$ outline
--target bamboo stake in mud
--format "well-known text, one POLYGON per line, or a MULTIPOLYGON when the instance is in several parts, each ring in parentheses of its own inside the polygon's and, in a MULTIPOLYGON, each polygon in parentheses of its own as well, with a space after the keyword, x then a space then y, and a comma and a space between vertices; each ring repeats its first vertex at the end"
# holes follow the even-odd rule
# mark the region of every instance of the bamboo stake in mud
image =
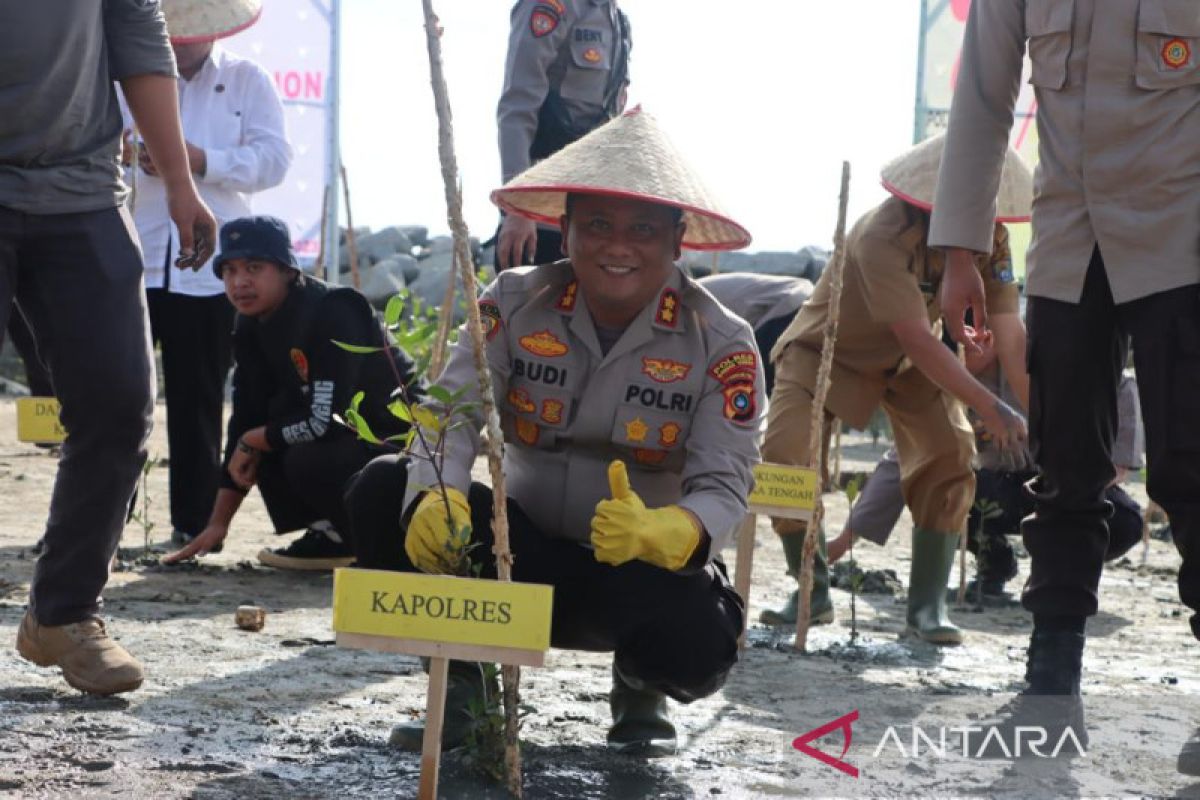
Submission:
POLYGON ((361 283, 358 264, 358 254, 351 209, 350 196, 346 167, 339 161, 340 172, 343 190, 343 194, 346 211, 347 221, 346 234, 352 282, 355 289, 361 289, 361 283))
MULTIPOLYGON (((442 31, 431 0, 422 0, 433 91, 439 126, 439 153, 450 225, 468 313, 467 329, 471 337, 487 432, 487 453, 494 498, 493 520, 494 546, 499 581, 511 581, 512 556, 509 544, 505 482, 502 464, 502 435, 485 348, 485 340, 477 302, 473 302, 477 294, 468 230, 462 214, 462 199, 455 151, 451 107, 443 69, 440 39, 442 31)), ((522 797, 518 718, 519 667, 505 664, 502 668, 505 715, 505 764, 508 790, 516 798, 522 797)))
POLYGON ((817 537, 821 535, 824 513, 824 506, 820 488, 820 468, 823 463, 825 416, 825 403, 829 388, 834 351, 838 329, 845 257, 844 244, 850 176, 850 163, 843 161, 838 216, 834 239, 834 254, 829 266, 831 295, 829 305, 829 315, 825 326, 821 360, 816 382, 812 410, 809 467, 818 470, 818 492, 812 518, 806 529, 798 587, 799 599, 794 650, 805 651, 810 620, 814 554, 817 548, 817 537))

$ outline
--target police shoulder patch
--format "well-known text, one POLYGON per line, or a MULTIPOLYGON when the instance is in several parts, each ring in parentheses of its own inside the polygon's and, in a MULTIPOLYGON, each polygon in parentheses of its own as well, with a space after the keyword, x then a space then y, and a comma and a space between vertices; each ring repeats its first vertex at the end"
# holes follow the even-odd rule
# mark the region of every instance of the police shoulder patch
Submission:
POLYGON ((480 313, 480 318, 487 342, 489 342, 493 340, 503 325, 499 307, 494 301, 488 300, 481 300, 478 305, 480 313))
POLYGON ((725 386, 722 390, 725 400, 723 412, 726 419, 739 424, 751 423, 755 419, 757 408, 755 386, 751 380, 733 382, 725 386))
POLYGON ((540 3, 533 11, 530 18, 530 31, 534 38, 541 38, 548 35, 558 28, 560 20, 560 13, 551 5, 540 3))
POLYGON ((289 353, 290 358, 302 382, 307 383, 309 378, 309 367, 306 355, 300 348, 292 348, 289 353))
POLYGON ((717 361, 709 370, 709 374, 724 386, 736 382, 749 381, 752 386, 757 367, 757 355, 752 351, 738 351, 729 354, 717 361))

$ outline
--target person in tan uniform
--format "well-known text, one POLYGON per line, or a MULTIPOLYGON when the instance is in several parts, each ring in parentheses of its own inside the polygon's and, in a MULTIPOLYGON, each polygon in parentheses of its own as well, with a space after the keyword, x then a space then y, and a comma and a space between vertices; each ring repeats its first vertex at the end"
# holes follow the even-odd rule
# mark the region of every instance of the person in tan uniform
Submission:
MULTIPOLYGON (((718 557, 747 511, 764 384, 752 330, 675 266, 682 246, 729 250, 749 243, 749 235, 720 211, 649 116, 635 109, 519 176, 492 195, 501 208, 542 221, 558 218, 569 259, 502 272, 478 301, 486 327, 487 355, 502 424, 514 580, 554 585, 553 646, 614 652, 609 745, 620 752, 659 754, 674 750, 675 730, 666 713, 666 697, 688 703, 718 691, 736 660, 744 609, 718 557)), ((492 489, 471 480, 483 418, 477 409, 445 437, 444 491, 432 464, 423 458, 383 457, 365 468, 349 492, 352 534, 361 567, 442 573, 447 554, 458 554, 463 545, 452 532, 472 530, 471 560, 492 576, 492 489)), ((458 743, 470 732, 470 708, 488 690, 476 665, 454 662, 451 671, 444 742, 458 743)), ((463 331, 437 384, 467 401, 479 401, 471 338, 463 331)), ((393 742, 419 750, 424 727, 405 724, 393 731, 393 742)))
MULTIPOLYGON (((1027 49, 1038 106, 1039 161, 1027 284, 1032 449, 1041 474, 1029 487, 1036 497, 1036 512, 1022 526, 1032 570, 1021 601, 1035 616, 1027 663, 1027 684, 1010 717, 1014 727, 1035 718, 1067 720, 1085 743, 1080 683, 1086 618, 1096 613, 1111 508, 1103 493, 1115 475, 1111 457, 1117 417, 1117 390, 1131 338, 1145 428, 1149 496, 1167 511, 1182 560, 1178 588, 1185 605, 1200 613, 1200 418, 1196 412, 1200 370, 1200 141, 1200 5, 1166 0, 1039 0, 975 0, 969 15, 929 244, 946 250, 948 263, 943 302, 949 327, 961 341, 964 312, 970 306, 978 326, 991 322, 991 308, 968 264, 991 247, 985 231, 1027 49)), ((1200 741, 1192 741, 1180 753, 1179 770, 1200 776, 1200 741)), ((1200 614, 1192 614, 1191 629, 1200 638, 1200 614)))
MULTIPOLYGON (((936 296, 944 265, 941 254, 925 247, 929 210, 944 139, 938 137, 919 144, 883 169, 883 185, 894 195, 860 218, 846 237, 840 321, 825 412, 826 423, 836 417, 857 428, 865 427, 875 409, 881 405, 891 421, 899 457, 903 494, 914 520, 913 551, 906 622, 908 631, 937 645, 961 643, 961 632, 946 615, 944 588, 974 495, 974 436, 959 400, 974 409, 983 425, 1002 447, 1017 443, 1026 436, 1022 416, 974 378, 940 340, 941 309, 936 296)), ((809 300, 771 352, 777 382, 771 395, 763 457, 768 463, 809 464, 812 406, 831 297, 831 270, 825 270, 809 300)), ((996 345, 1002 364, 1020 366, 1024 344, 1005 222, 1025 218, 1032 186, 1029 173, 1014 152, 1006 163, 1006 183, 992 228, 993 253, 973 262, 995 311, 996 345)), ((812 607, 813 622, 832 620, 823 532, 819 532, 812 607)), ((773 527, 782 538, 790 574, 797 574, 806 522, 774 518, 773 527)), ((795 620, 795 593, 784 608, 769 614, 795 620)))

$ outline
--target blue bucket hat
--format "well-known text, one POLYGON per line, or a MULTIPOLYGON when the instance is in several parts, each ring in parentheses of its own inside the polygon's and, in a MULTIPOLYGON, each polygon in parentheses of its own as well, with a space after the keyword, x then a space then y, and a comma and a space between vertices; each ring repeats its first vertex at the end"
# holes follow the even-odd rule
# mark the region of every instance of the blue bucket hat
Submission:
POLYGON ((285 268, 300 269, 295 257, 286 223, 273 216, 259 215, 235 219, 223 225, 220 231, 220 252, 213 261, 213 271, 218 279, 222 278, 223 265, 227 261, 240 258, 270 260, 285 268))

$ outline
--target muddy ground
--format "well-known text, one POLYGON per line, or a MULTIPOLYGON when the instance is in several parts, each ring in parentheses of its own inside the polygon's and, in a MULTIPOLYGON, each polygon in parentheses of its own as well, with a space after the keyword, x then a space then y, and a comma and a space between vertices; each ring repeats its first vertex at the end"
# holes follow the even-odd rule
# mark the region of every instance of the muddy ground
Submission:
MULTIPOLYGON (((1091 745, 1085 757, 1036 759, 1015 762, 982 760, 951 731, 945 750, 912 747, 914 726, 940 746, 940 730, 978 724, 1019 690, 1030 619, 1017 605, 958 610, 952 615, 968 632, 965 646, 941 649, 899 638, 904 616, 903 596, 865 595, 857 601, 859 644, 850 645, 850 594, 836 589, 837 623, 813 632, 809 654, 791 652, 789 637, 752 625, 749 648, 721 693, 673 711, 684 743, 678 757, 643 762, 608 755, 604 749, 610 659, 602 655, 552 650, 546 668, 523 673, 524 700, 534 708, 523 730, 527 798, 632 798, 876 796, 1200 796, 1200 783, 1174 771, 1178 747, 1200 721, 1200 644, 1192 638, 1174 588, 1175 554, 1169 542, 1154 540, 1142 565, 1140 548, 1103 576, 1101 613, 1090 623, 1085 682, 1091 745), (857 709, 851 747, 843 759, 859 771, 856 778, 793 749, 795 737, 857 709)), ((56 463, 54 455, 16 441, 14 405, 0 402, 0 797, 414 797, 419 769, 417 758, 387 748, 389 727, 423 709, 425 681, 416 659, 337 649, 330 627, 330 575, 284 574, 256 564, 258 548, 277 543, 256 495, 244 507, 224 553, 191 567, 169 569, 138 563, 146 538, 140 524, 129 525, 122 543, 123 562, 108 587, 106 614, 112 633, 146 663, 147 681, 141 690, 123 698, 95 699, 70 690, 55 673, 20 661, 11 645, 25 606, 34 557, 29 550, 41 531, 56 463), (234 609, 245 602, 268 608, 267 626, 260 634, 234 628, 234 609)), ((778 541, 760 519, 751 618, 788 589, 778 541)), ((869 568, 891 567, 907 579, 910 524, 906 516, 889 549, 860 545, 855 554, 869 568)), ((500 797, 464 765, 460 753, 444 758, 443 797, 500 797)), ((161 551, 168 534, 165 467, 149 471, 151 545, 161 551)), ((883 448, 853 436, 846 450, 847 468, 867 469, 883 448)), ((847 512, 843 495, 827 497, 832 528, 839 529, 847 512)), ((166 451, 161 405, 150 451, 161 457, 166 451)), ((836 730, 816 744, 835 757, 842 752, 842 735, 836 730)))

